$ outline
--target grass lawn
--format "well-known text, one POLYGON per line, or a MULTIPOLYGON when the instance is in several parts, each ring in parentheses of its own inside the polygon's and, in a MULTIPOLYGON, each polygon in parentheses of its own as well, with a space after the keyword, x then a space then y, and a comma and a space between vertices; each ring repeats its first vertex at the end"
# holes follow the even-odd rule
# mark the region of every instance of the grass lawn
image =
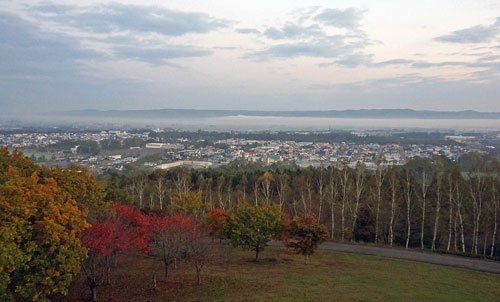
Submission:
MULTIPOLYGON (((303 257, 277 247, 267 248, 262 254, 262 260, 257 263, 253 261, 253 252, 226 247, 216 247, 214 261, 203 269, 201 286, 195 284, 195 268, 187 264, 179 264, 177 268, 172 270, 168 282, 163 279, 163 264, 155 258, 124 256, 117 259, 117 265, 112 274, 112 285, 98 288, 98 298, 102 301, 500 301, 500 275, 401 260, 328 251, 320 251, 310 258, 310 264, 305 265, 303 257), (157 275, 158 285, 156 290, 153 289, 153 273, 157 275)), ((85 301, 90 296, 82 275, 73 285, 68 300, 71 301, 85 301)))

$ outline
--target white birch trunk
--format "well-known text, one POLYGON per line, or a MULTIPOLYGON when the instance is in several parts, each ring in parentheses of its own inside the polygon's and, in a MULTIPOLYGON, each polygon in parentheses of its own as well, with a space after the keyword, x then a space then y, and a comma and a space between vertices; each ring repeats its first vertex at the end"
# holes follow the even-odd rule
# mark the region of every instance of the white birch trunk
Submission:
POLYGON ((364 168, 363 164, 358 164, 356 168, 355 189, 356 196, 355 197, 355 205, 353 213, 352 232, 352 236, 351 241, 355 241, 355 229, 358 217, 361 196, 364 186, 364 181, 365 175, 364 168))
POLYGON ((405 246, 407 250, 409 248, 409 244, 411 233, 411 218, 410 214, 411 208, 411 180, 410 173, 407 169, 406 174, 406 196, 407 216, 407 232, 406 244, 405 246))
POLYGON ((495 182, 493 182, 492 187, 492 194, 493 208, 493 212, 494 220, 492 236, 491 240, 491 244, 490 257, 494 256, 495 249, 495 245, 497 230, 497 219, 498 203, 499 203, 497 199, 495 182))
POLYGON ((448 235, 447 252, 449 252, 451 247, 452 234, 452 230, 453 210, 453 187, 451 177, 451 175, 448 175, 448 179, 449 189, 448 194, 449 200, 448 198, 449 211, 448 230, 448 235))
POLYGON ((441 176, 438 171, 438 174, 436 175, 437 179, 437 189, 436 208, 435 217, 433 235, 431 250, 432 248, 433 252, 436 248, 436 243, 438 228, 439 223, 439 219, 441 203, 441 186, 442 180, 441 176))

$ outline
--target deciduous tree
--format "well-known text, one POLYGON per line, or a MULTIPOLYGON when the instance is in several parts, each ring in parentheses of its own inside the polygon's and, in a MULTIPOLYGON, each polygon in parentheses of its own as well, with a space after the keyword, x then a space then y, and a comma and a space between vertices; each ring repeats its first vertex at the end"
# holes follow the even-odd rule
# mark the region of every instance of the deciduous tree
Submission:
POLYGON ((168 278, 169 270, 171 264, 178 259, 184 258, 187 252, 188 242, 194 231, 196 231, 196 226, 193 220, 187 216, 179 214, 176 214, 171 216, 166 216, 156 217, 152 219, 152 232, 154 245, 159 249, 164 267, 164 272, 165 278, 168 278))
POLYGON ((260 252, 266 247, 269 241, 279 235, 283 230, 283 226, 281 214, 277 207, 271 206, 263 206, 259 207, 246 205, 241 207, 234 213, 230 216, 228 221, 225 225, 223 231, 225 237, 230 240, 231 244, 236 247, 237 246, 255 251, 255 260, 258 261, 260 252))
POLYGON ((305 215, 307 216, 294 218, 290 225, 289 232, 291 236, 291 240, 287 244, 288 247, 293 248, 296 252, 305 256, 305 263, 308 264, 309 256, 313 254, 321 243, 328 239, 328 232, 325 226, 318 223, 316 218, 312 215, 305 215))
POLYGON ((88 219, 91 220, 96 219, 106 212, 107 205, 105 198, 106 193, 103 184, 96 180, 95 176, 88 172, 85 168, 77 166, 72 166, 66 169, 55 168, 50 171, 50 176, 56 180, 60 188, 68 193, 76 200, 77 204, 80 208, 88 211, 88 219))
POLYGON ((196 281, 198 285, 201 284, 201 272, 204 266, 211 260, 212 256, 212 248, 205 235, 202 231, 200 227, 195 225, 192 231, 187 233, 188 237, 187 238, 186 246, 185 255, 186 260, 190 262, 194 266, 196 270, 196 281))
POLYGON ((111 266, 113 259, 119 252, 128 251, 148 252, 150 240, 150 223, 149 218, 130 206, 118 204, 112 204, 109 216, 105 220, 93 222, 91 227, 82 234, 82 241, 84 245, 88 250, 88 258, 82 263, 82 267, 86 275, 87 283, 91 291, 91 297, 95 302, 97 299, 97 289, 103 282, 110 283, 111 266))
POLYGON ((222 231, 224 226, 227 222, 229 218, 229 217, 222 208, 214 208, 214 209, 210 211, 207 215, 206 222, 208 226, 209 230, 209 234, 212 238, 216 237, 218 238, 222 238, 222 231))
POLYGON ((178 196, 174 196, 171 201, 171 207, 173 211, 181 214, 197 216, 204 212, 205 208, 202 202, 201 197, 201 193, 197 191, 189 191, 187 192, 181 192, 178 196))
POLYGON ((12 165, 9 169, 9 179, 5 183, 0 185, 0 291, 5 299, 15 297, 20 299, 43 300, 58 294, 66 294, 73 277, 79 273, 80 262, 85 258, 85 250, 77 236, 88 226, 85 220, 85 213, 79 209, 74 199, 68 194, 59 188, 55 180, 49 178, 42 180, 35 171, 30 177, 21 177, 12 165))

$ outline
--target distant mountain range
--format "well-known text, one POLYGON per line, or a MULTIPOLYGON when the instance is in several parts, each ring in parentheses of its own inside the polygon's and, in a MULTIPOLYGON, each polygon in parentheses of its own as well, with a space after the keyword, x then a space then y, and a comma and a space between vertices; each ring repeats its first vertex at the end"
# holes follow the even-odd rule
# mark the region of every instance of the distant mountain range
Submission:
POLYGON ((237 116, 264 117, 311 117, 334 118, 353 118, 376 119, 462 119, 500 119, 500 112, 480 112, 471 110, 461 111, 437 111, 423 110, 401 109, 376 109, 342 110, 308 111, 265 111, 243 110, 208 110, 186 109, 159 109, 155 110, 84 110, 57 112, 50 113, 50 116, 92 118, 117 118, 138 119, 185 118, 207 118, 237 116))

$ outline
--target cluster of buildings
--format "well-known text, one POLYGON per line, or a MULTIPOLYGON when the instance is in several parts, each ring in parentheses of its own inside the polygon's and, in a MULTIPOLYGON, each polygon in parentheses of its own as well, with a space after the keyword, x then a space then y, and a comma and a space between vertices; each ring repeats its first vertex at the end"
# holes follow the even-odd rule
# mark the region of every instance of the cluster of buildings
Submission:
POLYGON ((378 164, 393 165, 402 165, 408 160, 415 157, 433 157, 437 155, 442 155, 454 160, 466 153, 473 152, 483 152, 479 146, 455 145, 444 145, 440 146, 427 144, 416 145, 384 144, 371 143, 363 144, 344 142, 335 143, 325 142, 266 141, 233 139, 217 142, 218 149, 209 148, 200 151, 197 159, 214 160, 214 156, 229 162, 236 160, 241 160, 266 164, 272 164, 278 162, 293 162, 302 167, 313 166, 322 166, 346 164, 352 167, 361 162, 369 169, 375 169, 378 164))
MULTIPOLYGON (((38 148, 47 147, 62 142, 94 141, 99 142, 105 140, 109 140, 124 141, 131 138, 148 139, 149 132, 141 133, 128 133, 127 131, 113 130, 106 131, 82 131, 68 132, 64 131, 58 132, 53 132, 49 131, 45 132, 24 132, 4 134, 0 133, 0 145, 12 148, 38 148)), ((73 153, 76 153, 77 148, 75 144, 73 153)))
POLYGON ((41 162, 58 165, 77 164, 85 166, 98 173, 109 169, 122 169, 127 165, 152 168, 167 169, 180 166, 191 168, 203 168, 222 165, 235 161, 253 162, 268 165, 279 162, 294 163, 300 166, 322 166, 346 164, 352 167, 361 162, 369 169, 375 169, 378 164, 401 165, 413 157, 430 157, 442 155, 454 160, 468 152, 484 152, 486 147, 478 143, 473 136, 451 136, 446 138, 457 143, 436 145, 432 144, 404 144, 398 143, 386 144, 376 143, 287 141, 277 140, 253 140, 236 137, 209 142, 203 140, 191 141, 186 138, 182 138, 165 140, 150 136, 150 132, 138 133, 111 131, 36 133, 16 133, 0 134, 0 146, 4 145, 12 149, 21 149, 41 162), (118 148, 103 148, 96 155, 78 151, 82 142, 92 142, 105 145, 106 140, 118 142, 118 148), (51 152, 50 156, 36 157, 37 152, 51 152), (128 140, 133 144, 124 144, 128 140), (50 146, 60 146, 55 149, 50 146), (61 142, 66 142, 61 147, 61 142))

